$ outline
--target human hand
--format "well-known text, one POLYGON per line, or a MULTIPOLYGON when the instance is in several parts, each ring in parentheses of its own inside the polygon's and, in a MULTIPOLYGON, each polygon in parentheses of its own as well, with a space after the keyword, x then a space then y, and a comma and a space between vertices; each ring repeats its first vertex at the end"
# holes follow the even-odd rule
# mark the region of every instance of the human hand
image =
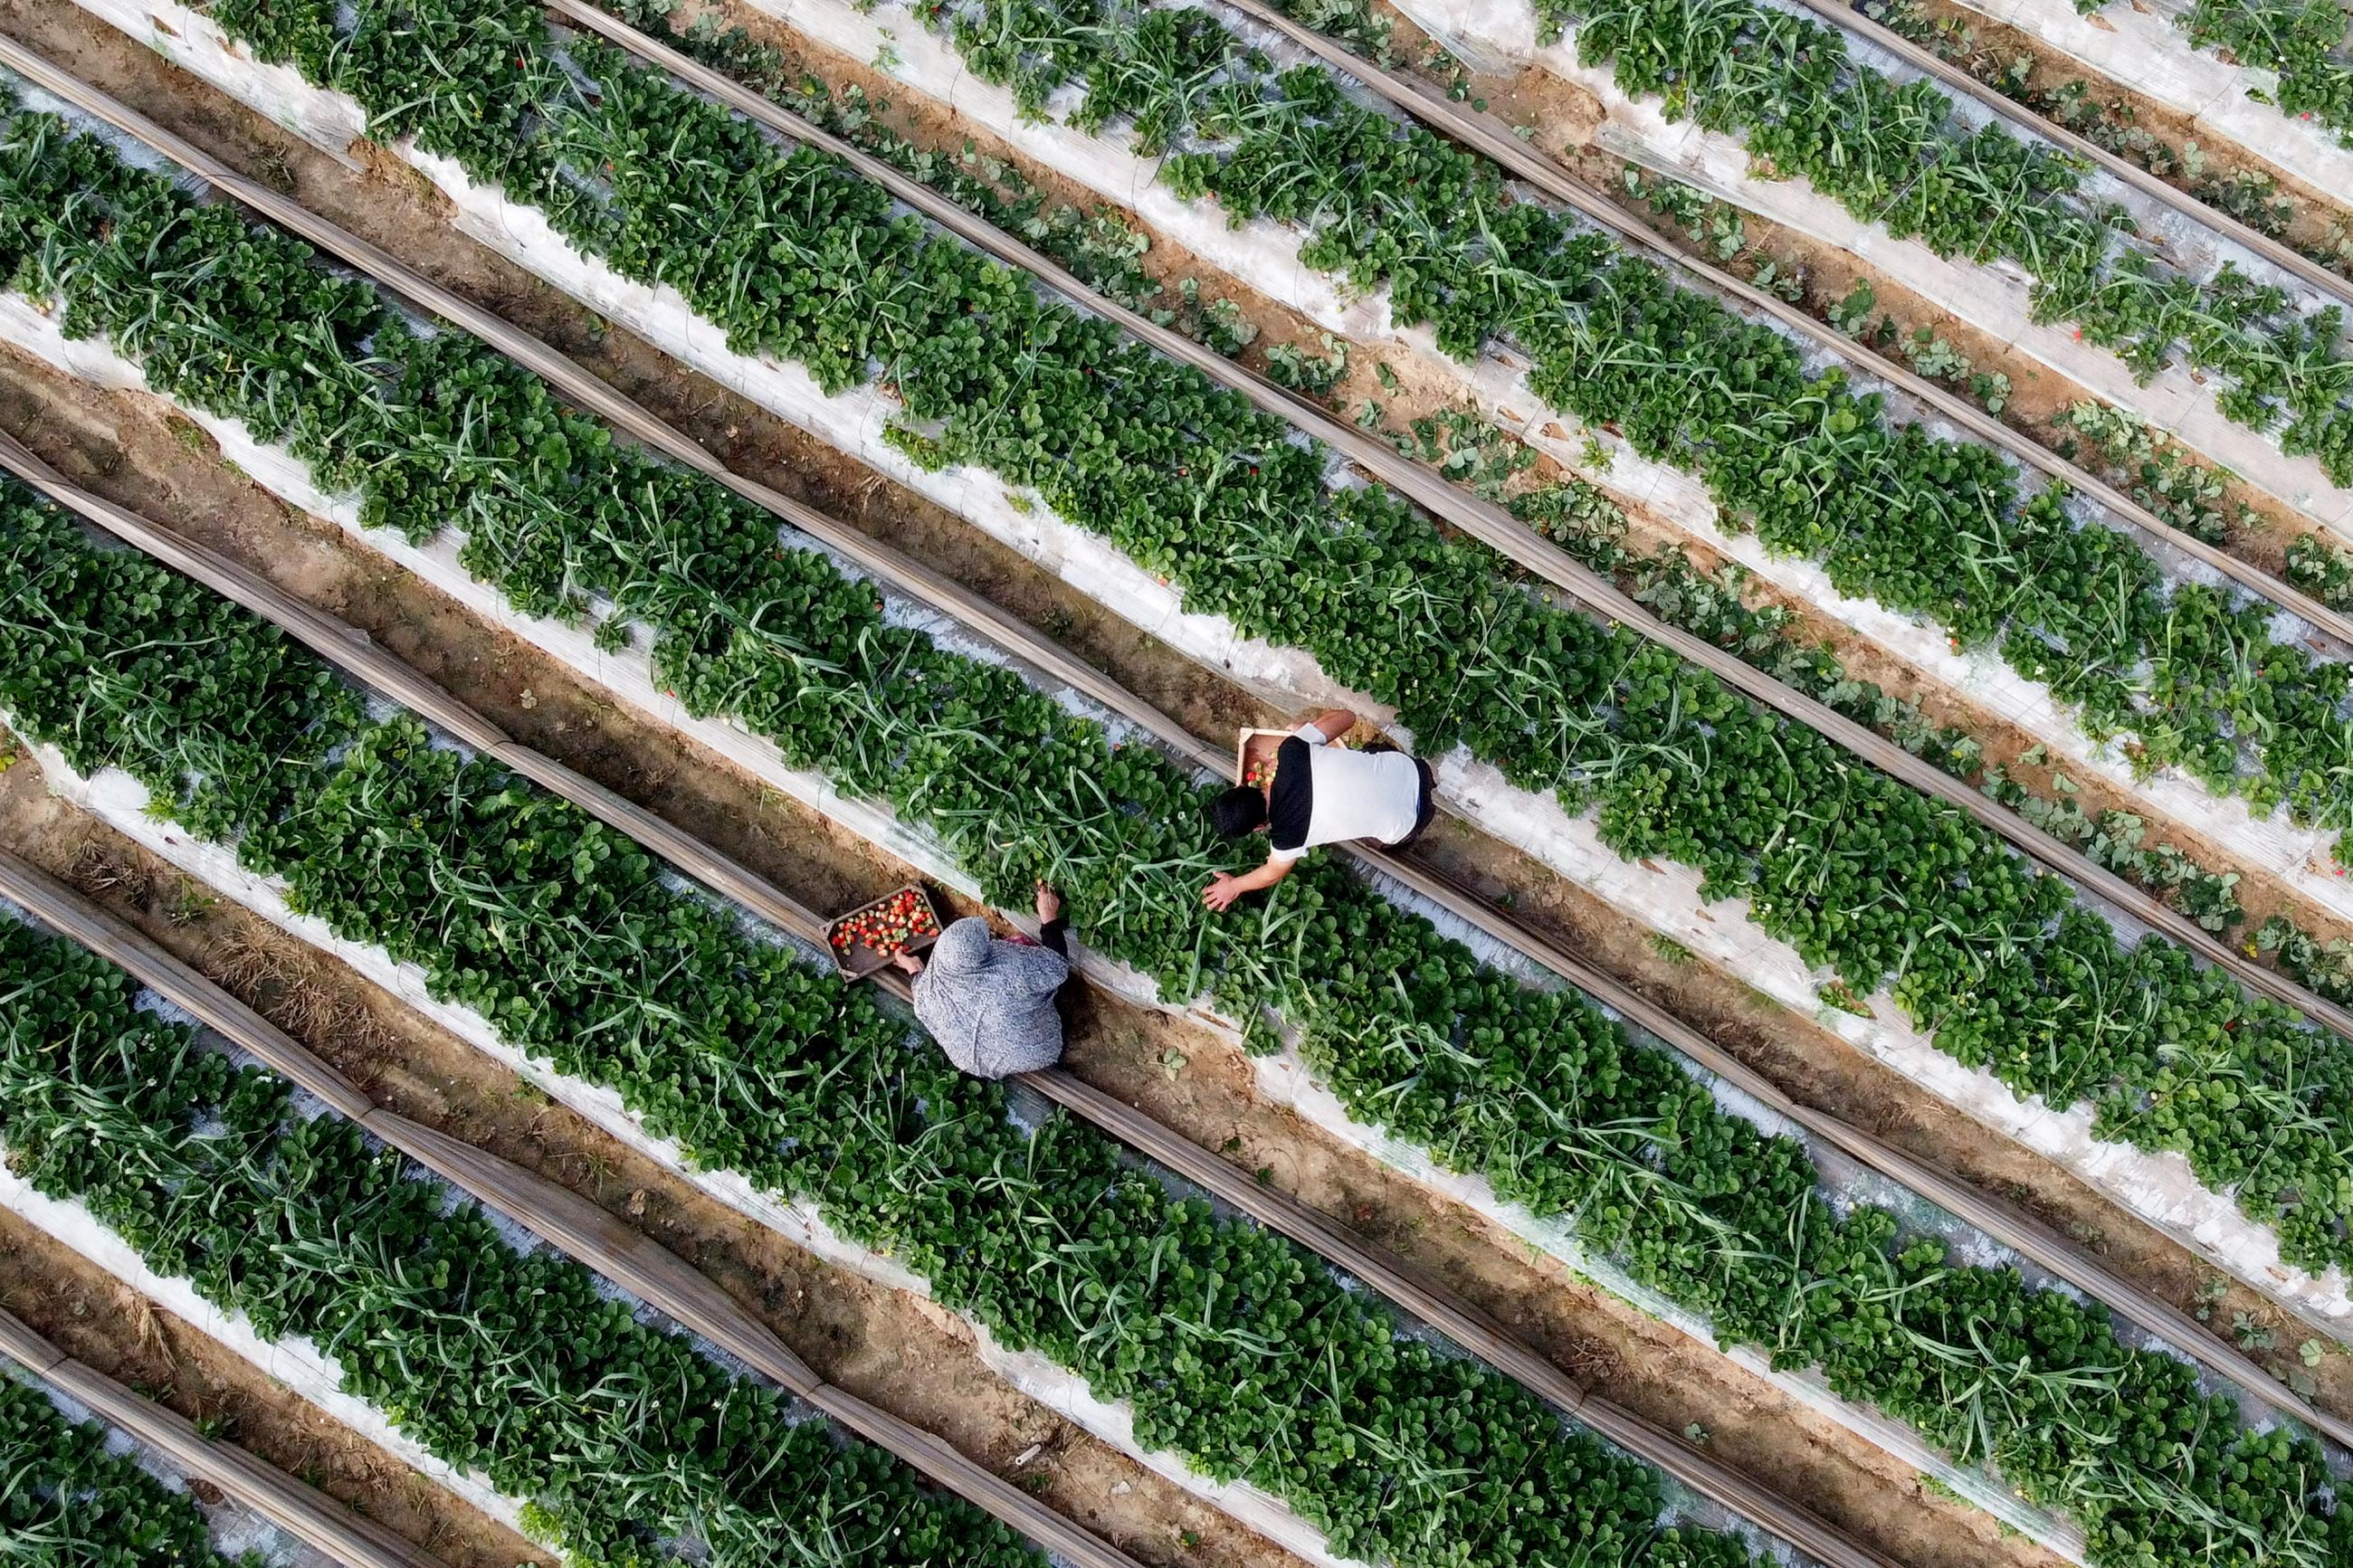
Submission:
POLYGON ((1035 886, 1035 911, 1040 921, 1050 921, 1060 917, 1063 902, 1060 894, 1045 880, 1039 878, 1035 886))
POLYGON ((1203 904, 1212 911, 1222 912, 1229 909, 1247 889, 1240 885, 1242 879, 1228 873, 1215 872, 1211 881, 1204 889, 1201 896, 1203 904))
POLYGON ((892 959, 893 965, 911 975, 920 974, 924 967, 923 961, 917 954, 911 952, 900 952, 892 959))

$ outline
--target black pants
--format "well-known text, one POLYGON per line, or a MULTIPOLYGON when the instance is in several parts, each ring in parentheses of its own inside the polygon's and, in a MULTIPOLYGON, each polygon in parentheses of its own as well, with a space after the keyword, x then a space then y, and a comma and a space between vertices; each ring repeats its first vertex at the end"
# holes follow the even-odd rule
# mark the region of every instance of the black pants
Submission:
MULTIPOLYGON (((1069 960, 1067 939, 1068 921, 1062 916, 1041 923, 1038 944, 1069 960)), ((1055 994, 1056 1007, 1067 1029, 1071 1018, 1071 1009, 1081 987, 1081 981, 1073 967, 1055 994)))
POLYGON ((1430 763, 1416 757, 1415 763, 1420 778, 1420 793, 1415 825, 1410 832, 1391 847, 1402 849, 1410 846, 1422 837, 1433 822, 1437 813, 1434 774, 1430 763))

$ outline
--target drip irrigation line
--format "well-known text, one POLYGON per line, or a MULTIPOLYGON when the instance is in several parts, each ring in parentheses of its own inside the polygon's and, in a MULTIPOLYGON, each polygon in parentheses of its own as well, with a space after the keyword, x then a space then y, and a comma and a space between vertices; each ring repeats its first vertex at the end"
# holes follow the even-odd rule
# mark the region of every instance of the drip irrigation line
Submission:
MULTIPOLYGON (((2305 1422, 2353 1452, 2353 1423, 2305 1404, 2253 1361, 2187 1314, 2139 1289, 2045 1225, 1820 1110, 1806 1105, 1668 1010, 1555 944, 1446 876, 1389 851, 1349 844, 1345 851, 1561 978, 1773 1110, 2176 1346, 2281 1413, 2305 1422)), ((746 867, 559 763, 507 737, 497 726, 366 637, 225 557, 71 483, 2 431, 0 462, 57 502, 288 632, 352 677, 525 774, 788 934, 821 949, 828 922, 746 867)), ((1270 1188, 1122 1102, 1056 1069, 1027 1078, 1043 1094, 1366 1283, 1540 1395, 1700 1490, 1792 1541, 1820 1527, 1809 1515, 1790 1510, 1786 1528, 1769 1518, 1788 1505, 1630 1414, 1592 1397, 1477 1310, 1442 1294, 1301 1201, 1270 1188)), ((290 1058, 280 1070, 357 1121, 377 1113, 364 1095, 339 1075, 318 1077, 324 1065, 290 1058)), ((1183 731, 1124 689, 1112 710, 1131 721, 1183 731)), ((1212 773, 1226 765, 1226 754, 1188 735, 1179 756, 1212 773)), ((155 962, 196 988, 209 984, 157 948, 155 962)), ((1808 1548, 1829 1568, 1873 1560, 1808 1548)), ((906 1000, 906 977, 886 969, 875 979, 906 1000)), ((225 1034, 223 1019, 189 1002, 189 1010, 225 1034)))
MULTIPOLYGON (((2276 239, 2255 229, 2074 131, 2055 122, 1986 84, 1908 37, 1865 14, 1859 4, 1850 5, 1836 0, 1796 0, 1832 26, 1856 34, 2029 132, 2089 160, 2126 184, 2256 254, 2353 312, 2353 282, 2276 239)), ((2263 157, 2260 147, 2246 150, 2263 157)))
MULTIPOLYGON (((723 1349, 843 1426, 892 1453, 941 1488, 963 1498, 1077 1568, 1142 1568, 1136 1561, 929 1433, 823 1380, 772 1331, 705 1276, 648 1236, 572 1191, 499 1157, 376 1105, 344 1075, 156 943, 7 850, 0 850, 0 891, 64 936, 121 967, 232 1042, 448 1183, 723 1349)), ((427 1568, 413 1563, 364 1564, 362 1568, 427 1568)))
MULTIPOLYGON (((1692 633, 1666 623, 1623 591, 1493 504, 1456 489, 1427 468, 1187 340, 1167 333, 1174 353, 1347 456, 1432 512, 1581 603, 1589 614, 1631 628, 1712 673, 1736 690, 1822 735, 1882 772, 1965 814, 2019 849, 2235 977, 2243 985, 2353 1038, 2353 1014, 2239 952, 2187 916, 1929 763, 1692 633)), ((198 175, 225 195, 357 268, 381 286, 460 327, 533 372, 569 401, 599 416, 631 437, 770 511, 913 598, 969 621, 987 637, 1105 706, 1117 708, 1124 692, 1092 666, 1071 658, 1010 614, 818 510, 735 473, 702 447, 535 337, 418 273, 373 244, 349 233, 69 74, 13 39, 0 34, 0 63, 198 175)), ((1157 711, 1145 722, 1163 742, 1186 750, 1193 740, 1157 711)), ((1134 313, 1088 294, 1091 302, 1123 322, 1134 313)), ((1353 58, 1319 35, 1305 33, 1342 61, 1353 58)), ((1229 0, 1254 16, 1256 0, 1229 0)))
POLYGON ((184 1477, 205 1481, 280 1530, 349 1568, 447 1568, 441 1559, 237 1447, 206 1437, 191 1421, 60 1350, 14 1315, 0 1309, 0 1352, 111 1426, 161 1455, 184 1477))

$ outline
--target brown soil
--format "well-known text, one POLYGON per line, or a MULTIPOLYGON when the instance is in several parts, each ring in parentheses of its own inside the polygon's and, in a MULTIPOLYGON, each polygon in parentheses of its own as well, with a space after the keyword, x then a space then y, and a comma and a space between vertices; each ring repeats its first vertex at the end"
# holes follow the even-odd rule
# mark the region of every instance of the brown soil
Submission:
POLYGON ((97 1266, 14 1214, 0 1210, 0 1304, 69 1354, 375 1521, 456 1568, 555 1568, 557 1559, 401 1463, 172 1313, 161 1310, 97 1266))
MULTIPOLYGON (((1406 1256, 1469 1300, 1503 1318, 1573 1373, 1672 1432, 1701 1426, 1714 1450, 1918 1568, 2049 1561, 2024 1542, 2003 1542, 1989 1517, 1927 1491, 1909 1471, 1715 1354, 1543 1259, 1509 1237, 1254 1098, 1247 1060, 1189 1025, 1094 994, 1072 1027, 1068 1061, 1076 1071, 1406 1256)), ((491 629, 327 526, 290 513, 229 469, 186 447, 154 404, 61 383, 43 387, 38 422, 22 418, 33 373, 0 361, 0 420, 90 487, 217 546, 386 643, 519 737, 662 812, 813 907, 844 907, 906 880, 906 868, 665 730, 643 723, 538 652, 491 629), (122 458, 102 474, 92 458, 109 452, 122 458)), ((68 874, 357 1075, 386 1103, 560 1179, 637 1220, 748 1300, 774 1306, 777 1291, 743 1287, 727 1258, 741 1246, 776 1270, 799 1256, 716 1205, 690 1241, 656 1222, 702 1201, 438 1032, 352 976, 223 900, 214 900, 93 820, 43 796, 30 763, 0 773, 0 840, 68 874), (670 1194, 641 1215, 627 1205, 639 1191, 670 1194)), ((814 1303, 879 1294, 838 1275, 807 1291, 814 1303)), ((778 1321, 777 1330, 830 1376, 833 1363, 778 1321)), ((894 1385, 888 1397, 844 1374, 840 1381, 885 1405, 914 1395, 894 1385)), ((1595 925, 1627 936, 1623 922, 1599 907, 1587 910, 1595 925)), ((942 1407, 905 1413, 927 1426, 951 1412, 942 1407)))
MULTIPOLYGON (((1018 165, 1033 184, 1082 209, 1106 206, 1083 187, 954 119, 934 100, 849 57, 815 45, 765 14, 729 0, 704 8, 825 80, 863 90, 881 122, 917 145, 951 155, 969 141, 987 154, 1018 165)), ((1753 581, 1743 596, 1752 605, 1776 605, 1798 616, 1794 638, 1830 646, 1851 674, 1921 705, 1934 721, 1963 729, 1979 740, 1989 762, 2007 763, 2015 777, 2048 795, 2059 769, 2020 763, 2037 738, 1924 675, 1793 595, 1753 581)), ((2014 386, 2008 416, 2050 445, 2069 435, 2051 420, 2084 395, 1997 341, 1939 310, 1924 297, 1873 274, 1881 309, 1906 333, 1922 325, 1950 341, 1981 368, 2007 370, 2014 386)), ((1539 127, 1535 142, 1557 154, 1601 195, 1617 196, 1622 163, 1578 144, 1603 115, 1593 95, 1545 71, 1530 69, 1505 81, 1471 78, 1473 88, 1509 122, 1539 127)), ((1460 385, 1429 359, 1357 346, 1332 400, 1343 410, 1378 402, 1389 434, 1464 404, 1460 385), (1385 363, 1396 385, 1384 387, 1372 366, 1385 363)), ((1313 325, 1152 230, 1130 211, 1115 208, 1131 227, 1153 237, 1143 262, 1167 284, 1180 278, 1218 278, 1262 334, 1251 355, 1273 341, 1314 344, 1313 325)), ((1843 299, 1865 270, 1852 257, 1751 216, 1743 270, 1766 255, 1799 268, 1817 312, 1843 299)), ((2274 913, 2286 914, 2322 939, 2353 935, 2353 923, 2315 906, 2275 877, 2242 868, 2239 894, 2250 931, 2274 913)), ((1682 549, 1704 570, 1720 566, 1725 558, 1703 540, 1651 509, 1619 494, 1631 523, 1630 543, 1682 549)), ((2149 845, 2172 844, 2206 866, 2231 866, 2232 854, 2206 837, 2161 820, 2152 825, 2149 845)), ((2126 810, 2147 816, 2146 804, 2104 780, 2067 775, 2086 811, 2126 810)), ((2260 563, 2277 571, 2285 544, 2284 513, 2242 544, 2260 563)), ((1526 484, 1558 482, 1567 471, 1542 455, 1525 475, 1526 484)), ((1680 226, 1662 222, 1658 229, 1688 254, 1704 252, 1680 226)))
MULTIPOLYGON (((103 902, 363 1084, 379 1103, 561 1183, 659 1239, 750 1308, 828 1380, 938 1436, 1150 1564, 1211 1563, 1237 1568, 1296 1568, 1294 1559, 1015 1390, 987 1369, 963 1321, 924 1300, 821 1262, 617 1142, 342 965, 227 900, 215 897, 92 817, 47 795, 37 767, 22 760, 0 779, 0 841, 103 902)), ((829 875, 853 880, 863 869, 827 846, 829 875)))
MULTIPOLYGON (((2159 105, 2019 28, 1948 0, 1919 0, 1913 9, 1921 19, 1944 29, 1953 63, 1981 80, 2029 65, 2022 85, 2034 94, 2055 94, 2082 83, 2086 100, 2102 107, 2105 119, 2119 131, 2138 130, 2161 140, 2178 157, 2193 143, 2202 154, 2208 180, 2219 185, 2237 179, 2271 180, 2295 207, 2281 240, 2297 248, 2328 250, 2353 227, 2353 201, 2347 193, 2327 193, 2268 163, 2259 148, 2212 138, 2187 116, 2159 105)), ((2177 168, 2158 176, 2176 188, 2200 200, 2206 199, 2186 173, 2177 168)), ((2146 168, 2147 163, 2127 153, 2121 155, 2146 168)), ((2353 268, 2353 260, 2339 259, 2338 269, 2353 268)))
MULTIPOLYGON (((836 905, 902 879, 862 847, 666 735, 650 732, 520 646, 491 635, 405 577, 190 454, 150 407, 93 395, 13 367, 0 416, 96 486, 213 540, 393 646, 526 740, 660 809, 818 906, 836 905), (93 453, 117 442, 132 454, 106 475, 93 453)), ((1472 1299, 1520 1321, 1557 1356, 1673 1430, 1696 1420, 1728 1458, 1739 1453, 1777 1484, 1923 1563, 2034 1552, 1986 1541, 1989 1521, 1934 1498, 1888 1509, 1871 1457, 1736 1373, 1607 1299, 1542 1275, 1472 1222, 1251 1101, 1244 1064, 1163 1019, 1120 1010, 1116 1026, 1098 1021, 1073 1037, 1073 1065, 1212 1146, 1229 1151, 1421 1260, 1472 1299), (1758 1411, 1753 1423, 1733 1424, 1731 1409, 1758 1411)), ((414 187, 358 186, 332 163, 234 110, 125 41, 64 19, 23 24, 21 0, 6 0, 0 16, 82 72, 231 156, 273 161, 301 198, 485 299, 647 401, 747 470, 842 512, 1008 604, 1207 733, 1231 724, 1252 706, 948 518, 748 408, 445 233, 414 187)), ((1833 1040, 1702 963, 1670 963, 1608 908, 1462 834, 1450 834, 1440 851, 1492 889, 1518 890, 1520 910, 1564 933, 1855 1119, 1898 1131, 1909 1145, 1995 1186, 2030 1189, 2076 1232, 2187 1300, 2202 1272, 2066 1179, 1920 1096, 1833 1040)))

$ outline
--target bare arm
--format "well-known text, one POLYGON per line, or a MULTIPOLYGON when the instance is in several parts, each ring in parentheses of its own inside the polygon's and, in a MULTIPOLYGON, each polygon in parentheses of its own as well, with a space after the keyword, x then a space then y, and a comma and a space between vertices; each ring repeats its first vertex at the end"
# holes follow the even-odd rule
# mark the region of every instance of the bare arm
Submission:
POLYGON ((1271 856, 1267 861, 1255 870, 1240 876, 1221 872, 1214 874, 1211 883, 1202 892, 1202 902, 1214 912, 1222 912, 1246 893, 1273 887, 1290 874, 1297 861, 1271 856))
POLYGON ((1356 727, 1358 717, 1350 710, 1336 708, 1321 712, 1312 722, 1314 727, 1329 741, 1337 741, 1356 727))

